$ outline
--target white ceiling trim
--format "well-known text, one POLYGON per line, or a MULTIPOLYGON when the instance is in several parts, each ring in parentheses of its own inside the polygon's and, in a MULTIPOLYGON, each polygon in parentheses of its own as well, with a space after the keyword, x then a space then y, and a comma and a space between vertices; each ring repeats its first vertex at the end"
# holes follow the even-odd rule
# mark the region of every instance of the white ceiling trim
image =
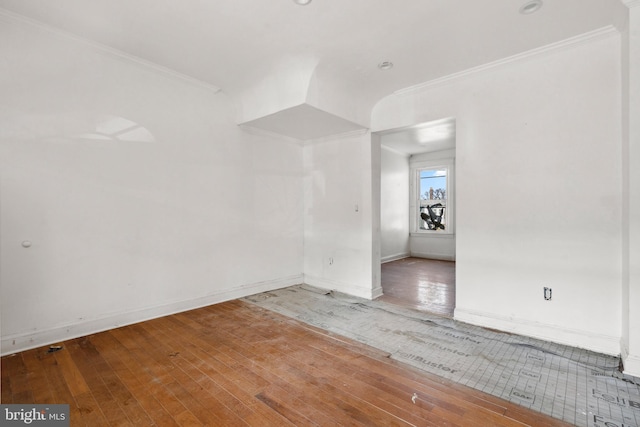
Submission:
POLYGON ((222 90, 218 87, 161 65, 124 52, 97 42, 82 37, 36 20, 14 13, 0 7, 0 20, 4 19, 7 22, 15 22, 44 31, 58 37, 72 41, 86 46, 90 48, 109 55, 160 73, 168 76, 173 77, 217 93, 222 90))
MULTIPOLYGON (((452 74, 413 86, 395 91, 393 95, 404 95, 425 89, 468 78, 480 73, 528 59, 532 57, 569 48, 619 34, 618 30, 612 25, 610 25, 578 36, 537 48, 518 54, 452 74)), ((640 2, 640 0, 631 0, 635 2, 640 2)))
POLYGON ((256 127, 241 123, 237 126, 244 131, 253 135, 266 137, 275 139, 281 142, 284 142, 302 147, 304 146, 304 141, 293 137, 272 131, 257 127, 256 127))
POLYGON ((317 144, 325 142, 328 142, 340 139, 348 139, 360 136, 368 133, 370 129, 366 128, 358 129, 341 133, 334 134, 322 137, 307 140, 303 141, 303 145, 308 145, 317 144))
POLYGON ((408 159, 411 157, 411 154, 406 153, 389 146, 382 144, 381 145, 381 149, 383 149, 393 153, 399 155, 408 159))
POLYGON ((623 3, 629 8, 640 6, 640 0, 622 0, 623 3))
POLYGON ((348 139, 362 135, 367 133, 370 130, 367 128, 354 130, 313 139, 302 140, 291 136, 258 127, 251 126, 251 125, 242 123, 242 124, 237 125, 242 129, 247 132, 254 135, 274 138, 288 142, 302 147, 315 144, 341 139, 348 139))

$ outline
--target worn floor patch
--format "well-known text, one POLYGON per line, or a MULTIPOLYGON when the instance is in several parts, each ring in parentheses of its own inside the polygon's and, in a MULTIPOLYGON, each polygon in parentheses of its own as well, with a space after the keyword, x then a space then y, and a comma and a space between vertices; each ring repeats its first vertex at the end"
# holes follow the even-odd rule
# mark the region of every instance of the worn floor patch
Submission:
POLYGON ((582 427, 598 427, 611 426, 640 427, 640 379, 619 373, 619 358, 526 337, 496 332, 421 312, 403 308, 379 301, 370 301, 332 292, 328 293, 303 285, 250 296, 245 301, 361 342, 389 353, 392 358, 429 372, 582 427))

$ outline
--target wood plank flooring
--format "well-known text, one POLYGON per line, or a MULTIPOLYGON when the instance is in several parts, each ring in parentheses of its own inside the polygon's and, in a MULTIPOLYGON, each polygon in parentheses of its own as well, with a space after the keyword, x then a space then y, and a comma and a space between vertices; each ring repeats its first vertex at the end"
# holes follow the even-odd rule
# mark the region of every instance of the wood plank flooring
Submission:
POLYGON ((231 301, 63 342, 61 350, 49 353, 47 346, 4 357, 1 361, 1 403, 70 403, 72 426, 369 426, 563 426, 562 422, 499 399, 421 372, 392 360, 379 351, 241 301, 231 301))
POLYGON ((378 299, 391 303, 448 317, 453 317, 455 305, 455 262, 417 258, 406 258, 382 264, 381 284, 384 295, 378 299))

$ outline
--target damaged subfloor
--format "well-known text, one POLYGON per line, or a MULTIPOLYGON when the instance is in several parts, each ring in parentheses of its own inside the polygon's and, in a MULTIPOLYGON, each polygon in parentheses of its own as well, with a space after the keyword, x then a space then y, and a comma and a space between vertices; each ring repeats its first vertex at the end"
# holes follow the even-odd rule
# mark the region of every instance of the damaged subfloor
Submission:
POLYGON ((428 372, 578 426, 590 427, 607 426, 640 426, 640 379, 622 374, 619 369, 620 362, 618 358, 536 339, 493 331, 422 312, 401 307, 381 301, 370 301, 301 285, 247 297, 244 300, 317 327, 352 339, 388 353, 389 357, 428 372))

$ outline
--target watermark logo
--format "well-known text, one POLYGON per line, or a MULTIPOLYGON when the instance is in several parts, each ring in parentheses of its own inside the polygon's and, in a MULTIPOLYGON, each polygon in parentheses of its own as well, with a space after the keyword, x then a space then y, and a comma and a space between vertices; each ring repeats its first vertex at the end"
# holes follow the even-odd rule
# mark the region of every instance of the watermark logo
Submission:
POLYGON ((36 405, 32 404, 2 404, 0 407, 0 424, 3 426, 21 426, 30 425, 42 427, 70 427, 69 410, 69 404, 54 404, 48 405, 40 404, 36 405))

